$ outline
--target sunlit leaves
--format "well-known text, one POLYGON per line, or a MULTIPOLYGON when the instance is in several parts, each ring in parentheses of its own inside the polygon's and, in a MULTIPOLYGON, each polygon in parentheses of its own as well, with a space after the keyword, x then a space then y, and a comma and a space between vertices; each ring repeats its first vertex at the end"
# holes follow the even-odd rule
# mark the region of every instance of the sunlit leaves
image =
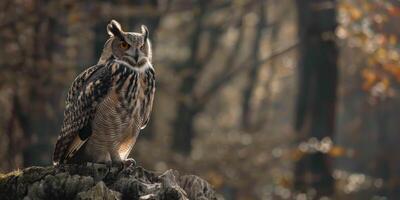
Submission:
POLYGON ((387 8, 389 14, 393 16, 400 16, 400 8, 393 5, 388 5, 387 8))
POLYGON ((342 191, 347 194, 355 193, 360 191, 369 189, 370 190, 378 189, 382 187, 383 187, 383 180, 380 178, 376 178, 360 173, 353 173, 348 171, 340 170, 336 170, 332 173, 334 178, 337 182, 337 188, 341 191, 342 191))
POLYGON ((378 79, 378 76, 372 70, 368 69, 364 69, 362 72, 362 77, 364 78, 364 82, 362 88, 365 90, 370 90, 376 83, 378 79))
POLYGON ((391 73, 396 79, 396 80, 400 82, 400 62, 399 64, 389 63, 383 66, 383 68, 387 71, 391 73))
POLYGON ((348 10, 350 14, 351 19, 353 20, 357 20, 362 19, 360 18, 364 15, 363 14, 361 10, 356 8, 356 7, 351 6, 347 6, 348 10))
POLYGON ((347 152, 351 152, 350 150, 346 151, 346 149, 342 147, 338 146, 334 146, 329 150, 328 155, 330 155, 332 157, 341 157, 347 154, 345 153, 347 152))
POLYGON ((215 171, 210 171, 208 172, 206 177, 210 184, 214 186, 215 188, 219 188, 223 186, 224 182, 224 177, 219 173, 215 171))
POLYGON ((383 99, 394 95, 392 88, 400 83, 400 60, 399 51, 398 28, 395 26, 400 19, 400 7, 394 5, 388 1, 365 0, 361 1, 351 0, 342 0, 339 4, 339 13, 338 17, 339 25, 336 31, 338 38, 351 48, 356 48, 360 50, 365 54, 366 60, 364 68, 360 74, 363 80, 361 88, 375 98, 383 99))
POLYGON ((304 156, 308 154, 319 153, 327 154, 332 157, 341 157, 345 156, 349 157, 353 155, 353 151, 350 149, 344 149, 346 148, 340 146, 334 145, 332 140, 328 137, 322 138, 324 139, 319 140, 316 138, 312 137, 306 141, 300 142, 300 143, 297 148, 292 151, 291 154, 291 158, 294 160, 298 160, 302 158, 304 156))

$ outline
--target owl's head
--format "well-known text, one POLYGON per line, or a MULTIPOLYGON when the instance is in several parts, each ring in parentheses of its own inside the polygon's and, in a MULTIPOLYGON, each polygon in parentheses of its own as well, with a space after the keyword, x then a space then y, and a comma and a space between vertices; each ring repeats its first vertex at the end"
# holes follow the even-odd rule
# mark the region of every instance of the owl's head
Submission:
POLYGON ((107 41, 103 50, 103 52, 99 60, 99 63, 102 63, 113 57, 117 59, 122 60, 128 63, 133 66, 141 66, 147 62, 151 62, 152 54, 151 48, 151 44, 149 40, 149 32, 146 26, 142 25, 141 28, 141 32, 127 32, 123 31, 120 24, 116 20, 112 20, 107 26, 107 32, 110 37, 107 41))

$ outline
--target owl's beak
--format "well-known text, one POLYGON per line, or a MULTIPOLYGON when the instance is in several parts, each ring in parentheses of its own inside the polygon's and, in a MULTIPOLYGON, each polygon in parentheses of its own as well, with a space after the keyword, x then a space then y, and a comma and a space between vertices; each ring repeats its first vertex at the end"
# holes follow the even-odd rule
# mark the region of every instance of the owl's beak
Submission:
POLYGON ((129 51, 128 49, 127 55, 132 58, 134 58, 132 59, 136 62, 134 63, 137 63, 139 59, 139 53, 138 49, 132 50, 134 49, 130 49, 129 51))
POLYGON ((139 54, 137 49, 136 49, 133 57, 134 57, 135 62, 137 63, 139 58, 139 54))

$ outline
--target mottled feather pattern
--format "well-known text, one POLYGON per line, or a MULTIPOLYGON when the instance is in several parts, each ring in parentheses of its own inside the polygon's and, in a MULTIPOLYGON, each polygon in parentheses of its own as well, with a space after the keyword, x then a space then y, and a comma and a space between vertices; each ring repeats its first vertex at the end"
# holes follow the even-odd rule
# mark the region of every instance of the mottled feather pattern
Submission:
POLYGON ((64 120, 60 135, 57 141, 54 153, 53 160, 57 163, 65 158, 67 152, 66 151, 77 134, 80 134, 82 140, 85 140, 89 136, 87 132, 89 131, 84 129, 86 126, 90 126, 90 122, 93 117, 97 103, 106 95, 111 83, 111 78, 109 70, 109 65, 95 65, 82 72, 74 81, 68 93, 66 101, 66 108, 64 114, 64 120), (89 90, 86 89, 87 86, 91 86, 89 90), (86 132, 79 132, 83 130, 86 132))
POLYGON ((148 85, 148 86, 145 91, 146 101, 142 104, 144 112, 143 115, 144 117, 143 122, 141 126, 141 129, 144 129, 148 123, 150 119, 154 97, 155 89, 155 73, 153 69, 152 68, 148 68, 150 69, 146 71, 146 77, 145 79, 147 83, 145 84, 148 85))
MULTIPOLYGON (((126 64, 119 62, 110 61, 103 65, 97 65, 90 68, 77 77, 73 83, 67 96, 66 109, 64 115, 64 121, 60 136, 57 142, 54 154, 54 163, 64 162, 70 157, 74 156, 82 145, 78 143, 71 153, 66 150, 75 142, 78 134, 83 144, 92 133, 92 122, 96 112, 99 103, 108 95, 111 90, 115 90, 117 94, 121 107, 118 114, 121 119, 104 118, 102 124, 106 124, 111 122, 126 121, 131 113, 134 113, 135 108, 140 110, 140 115, 135 118, 133 128, 133 132, 137 132, 148 123, 152 107, 155 89, 155 78, 153 69, 149 68, 143 73, 146 77, 141 77, 145 85, 143 102, 131 102, 138 98, 139 73, 126 64)), ((128 154, 134 143, 129 146, 123 148, 127 150, 123 153, 128 154)), ((107 130, 112 134, 113 130, 107 130)), ((108 136, 111 138, 116 136, 112 135, 108 136)))
POLYGON ((110 37, 105 44, 97 65, 90 67, 79 75, 74 81, 71 86, 66 99, 66 105, 63 124, 54 152, 53 160, 55 164, 66 163, 99 162, 99 163, 120 162, 126 159, 134 145, 140 130, 144 128, 149 121, 155 92, 155 74, 151 62, 152 58, 151 43, 148 38, 149 32, 146 26, 142 25, 141 32, 125 32, 117 21, 113 20, 107 25, 107 32, 110 37))

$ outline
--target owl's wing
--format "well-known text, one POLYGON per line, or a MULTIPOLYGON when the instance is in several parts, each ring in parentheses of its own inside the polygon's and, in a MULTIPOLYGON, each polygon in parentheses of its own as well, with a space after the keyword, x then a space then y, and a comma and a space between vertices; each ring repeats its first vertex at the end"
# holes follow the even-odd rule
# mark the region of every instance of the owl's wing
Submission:
POLYGON ((150 119, 150 117, 152 110, 154 97, 155 91, 155 73, 153 69, 151 68, 149 68, 146 72, 146 81, 148 82, 148 86, 145 90, 145 102, 141 105, 144 106, 144 112, 142 122, 142 124, 140 128, 143 129, 146 127, 150 119))
POLYGON ((86 141, 88 137, 92 134, 91 122, 94 116, 98 103, 105 97, 112 85, 112 77, 111 68, 107 65, 100 64, 102 65, 96 65, 89 68, 80 74, 74 81, 68 93, 66 101, 66 108, 65 108, 63 125, 54 150, 53 159, 54 164, 62 163, 67 158, 73 156, 86 141))

